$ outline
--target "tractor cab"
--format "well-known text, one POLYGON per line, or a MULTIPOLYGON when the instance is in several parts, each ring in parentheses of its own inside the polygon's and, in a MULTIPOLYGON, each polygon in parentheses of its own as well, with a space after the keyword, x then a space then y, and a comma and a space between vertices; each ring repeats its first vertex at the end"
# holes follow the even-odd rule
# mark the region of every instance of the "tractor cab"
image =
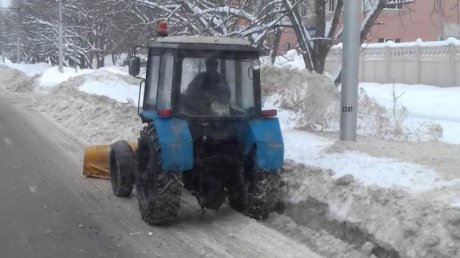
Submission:
MULTIPOLYGON (((143 111, 141 115, 145 121, 154 114, 160 117, 169 116, 193 120, 247 120, 261 115, 260 82, 260 71, 259 50, 251 46, 249 42, 242 39, 199 37, 182 37, 165 37, 157 39, 149 44, 147 65, 143 103, 143 111)), ((130 73, 136 76, 139 72, 136 62, 132 62, 130 66, 130 73)))

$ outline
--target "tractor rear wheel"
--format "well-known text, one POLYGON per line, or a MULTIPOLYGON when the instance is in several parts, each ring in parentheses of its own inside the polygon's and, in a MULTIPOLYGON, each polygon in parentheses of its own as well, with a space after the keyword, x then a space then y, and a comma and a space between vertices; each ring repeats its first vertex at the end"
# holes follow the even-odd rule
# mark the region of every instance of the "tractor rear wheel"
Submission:
POLYGON ((141 131, 136 158, 137 165, 136 174, 136 186, 139 208, 143 220, 150 225, 163 225, 171 223, 177 218, 177 214, 180 207, 180 198, 182 190, 182 184, 178 173, 161 170, 160 147, 154 127, 146 127, 141 131))
POLYGON ((249 188, 247 204, 247 215, 252 218, 260 220, 267 219, 270 213, 274 211, 279 207, 280 203, 280 177, 277 172, 271 171, 266 171, 258 169, 255 172, 253 180, 249 188))
POLYGON ((120 197, 129 197, 132 191, 134 182, 134 174, 135 166, 134 155, 132 150, 129 144, 125 141, 119 141, 111 144, 110 159, 110 177, 112 189, 115 196, 120 197))

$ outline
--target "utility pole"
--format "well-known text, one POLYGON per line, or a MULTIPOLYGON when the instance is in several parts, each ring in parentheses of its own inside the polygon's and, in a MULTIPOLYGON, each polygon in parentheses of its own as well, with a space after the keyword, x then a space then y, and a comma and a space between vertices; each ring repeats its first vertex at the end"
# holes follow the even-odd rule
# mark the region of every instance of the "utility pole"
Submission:
POLYGON ((59 42, 58 41, 59 47, 59 57, 58 55, 59 71, 61 73, 63 73, 63 41, 62 22, 62 0, 58 0, 59 2, 59 28, 58 32, 59 42))
POLYGON ((17 7, 17 33, 16 31, 17 39, 17 63, 19 63, 21 62, 20 57, 20 16, 19 11, 20 13, 20 7, 17 7))
POLYGON ((343 77, 341 93, 341 105, 340 128, 340 140, 345 141, 356 141, 357 120, 358 102, 359 65, 360 41, 361 15, 361 0, 346 0, 344 9, 344 26, 343 49, 342 68, 343 66, 343 77))
POLYGON ((5 64, 4 47, 4 41, 3 24, 3 0, 0 0, 0 45, 0 51, 2 63, 5 64))
POLYGON ((77 22, 75 21, 73 25, 74 31, 73 47, 74 61, 74 66, 76 74, 78 72, 77 63, 77 56, 76 41, 77 37, 76 26, 77 22))

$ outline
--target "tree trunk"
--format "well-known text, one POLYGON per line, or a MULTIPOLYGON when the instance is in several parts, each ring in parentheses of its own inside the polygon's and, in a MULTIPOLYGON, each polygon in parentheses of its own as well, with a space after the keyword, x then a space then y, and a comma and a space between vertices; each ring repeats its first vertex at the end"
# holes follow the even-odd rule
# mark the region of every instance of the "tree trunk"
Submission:
POLYGON ((302 54, 302 56, 304 61, 305 67, 309 72, 310 70, 310 72, 314 70, 314 67, 313 68, 312 63, 314 66, 313 62, 313 59, 311 55, 314 53, 308 54, 309 53, 306 53, 302 54))
POLYGON ((323 74, 324 72, 325 60, 332 44, 332 39, 326 39, 327 35, 326 34, 326 8, 327 0, 315 0, 316 29, 315 36, 318 39, 314 42, 313 51, 314 52, 313 57, 314 71, 319 74, 323 74))
POLYGON ((112 60, 112 64, 115 65, 116 65, 117 61, 117 56, 115 52, 112 52, 111 54, 112 60))
POLYGON ((97 61, 97 68, 101 68, 105 66, 104 65, 105 58, 103 54, 104 53, 98 53, 96 57, 97 61))
POLYGON ((271 55, 271 63, 272 65, 275 63, 277 54, 278 54, 280 41, 281 41, 281 37, 283 33, 283 29, 281 28, 280 28, 276 30, 275 35, 273 49, 271 55))
MULTIPOLYGON (((328 52, 329 52, 329 48, 323 48, 322 46, 321 50, 319 50, 317 55, 315 57, 314 62, 315 68, 314 66, 314 71, 319 74, 323 74, 325 70, 325 64, 328 52)), ((319 45, 319 42, 318 43, 319 45)))
POLYGON ((79 61, 80 59, 79 63, 80 61, 80 67, 81 69, 85 69, 87 68, 87 64, 85 56, 82 54, 80 54, 79 61))

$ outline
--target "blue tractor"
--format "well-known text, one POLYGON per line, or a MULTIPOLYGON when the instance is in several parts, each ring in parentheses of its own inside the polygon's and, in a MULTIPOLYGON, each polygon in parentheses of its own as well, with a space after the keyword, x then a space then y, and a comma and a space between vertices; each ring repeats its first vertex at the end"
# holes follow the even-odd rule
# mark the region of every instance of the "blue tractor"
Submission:
MULTIPOLYGON (((126 197, 130 195, 135 184, 140 212, 144 221, 151 225, 169 224, 177 218, 182 190, 187 189, 196 197, 200 206, 204 209, 218 210, 226 200, 235 209, 255 219, 264 219, 281 205, 279 186, 280 182, 279 171, 283 166, 284 152, 283 139, 275 110, 262 110, 261 96, 259 50, 251 46, 249 42, 241 39, 197 37, 162 37, 148 44, 148 56, 142 109, 139 114, 145 126, 140 133, 137 145, 121 141, 112 144, 110 152, 110 175, 113 191, 117 196, 126 197)), ((130 60, 130 74, 137 77, 140 72, 140 59, 135 57, 130 60)))

